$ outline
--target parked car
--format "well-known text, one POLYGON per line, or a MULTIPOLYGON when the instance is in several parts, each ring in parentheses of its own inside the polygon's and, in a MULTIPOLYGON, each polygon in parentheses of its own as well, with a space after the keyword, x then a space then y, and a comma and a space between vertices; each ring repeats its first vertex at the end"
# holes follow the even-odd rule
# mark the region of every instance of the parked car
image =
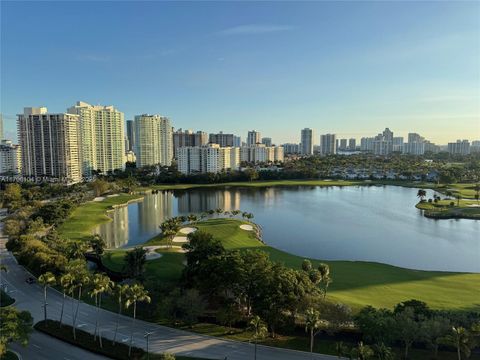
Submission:
POLYGON ((25 280, 28 284, 32 284, 36 282, 35 278, 31 277, 29 277, 25 280))

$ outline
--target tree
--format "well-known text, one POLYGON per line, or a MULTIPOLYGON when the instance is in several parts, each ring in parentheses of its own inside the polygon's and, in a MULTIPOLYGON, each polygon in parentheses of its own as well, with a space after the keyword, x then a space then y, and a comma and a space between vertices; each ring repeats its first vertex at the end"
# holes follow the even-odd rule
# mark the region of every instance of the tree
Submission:
POLYGON ((202 297, 196 289, 187 289, 176 303, 180 311, 181 317, 182 320, 191 327, 195 323, 198 321, 198 317, 205 311, 206 307, 206 303, 202 297))
POLYGON ((419 189, 417 193, 417 197, 420 198, 421 201, 424 201, 424 197, 425 198, 427 194, 425 190, 423 189, 419 189))
POLYGON ((455 197, 457 201, 457 207, 461 206, 460 205, 461 195, 462 194, 458 193, 455 195, 455 197))
POLYGON ((357 346, 356 348, 352 349, 352 354, 351 354, 359 360, 366 360, 371 358, 374 354, 373 350, 367 345, 364 345, 362 341, 360 341, 357 346))
POLYGON ((82 295, 82 289, 89 284, 90 280, 89 274, 84 260, 79 259, 71 261, 68 265, 67 263, 66 272, 72 275, 72 313, 72 328, 74 339, 76 339, 76 321, 78 316, 81 297, 82 295), (78 290, 77 306, 73 314, 73 290, 78 290))
POLYGON ((331 283, 332 283, 332 279, 330 277, 330 269, 328 265, 323 263, 320 263, 318 267, 318 271, 320 272, 321 278, 320 283, 322 287, 324 299, 326 297, 328 288, 331 283))
POLYGON ((420 337, 420 327, 419 323, 415 320, 415 316, 414 309, 407 306, 404 310, 394 315, 394 325, 393 329, 396 336, 404 345, 404 358, 408 359, 409 350, 413 342, 420 337))
POLYGON ((105 181, 105 180, 97 178, 98 179, 96 179, 90 183, 94 192, 94 195, 97 197, 101 196, 104 193, 108 190, 109 186, 108 182, 105 181))
POLYGON ((230 334, 232 330, 232 324, 241 319, 241 313, 236 303, 232 301, 227 301, 225 305, 220 308, 217 313, 217 318, 220 323, 225 326, 229 329, 230 334))
POLYGON ((383 343, 381 343, 373 346, 373 350, 375 355, 378 360, 394 360, 395 358, 395 354, 391 348, 387 346, 383 343))
POLYGON ((20 185, 16 183, 11 183, 13 184, 7 184, 4 191, 3 190, 3 194, 2 198, 4 206, 10 210, 8 211, 12 211, 17 209, 21 206, 22 200, 21 186, 20 185))
POLYGON ((130 357, 131 353, 131 350, 133 342, 133 335, 136 317, 137 302, 145 302, 150 303, 151 299, 148 295, 148 291, 146 291, 142 285, 138 284, 133 284, 128 290, 126 294, 126 298, 125 307, 128 308, 133 304, 133 318, 132 322, 131 333, 128 356, 130 357))
POLYGON ((449 333, 451 329, 451 325, 449 319, 441 316, 436 316, 422 321, 420 325, 421 329, 421 334, 422 338, 427 344, 430 347, 434 350, 434 358, 436 359, 438 356, 438 348, 444 337, 449 333))
POLYGON ((464 354, 466 358, 470 357, 471 351, 471 336, 468 331, 468 330, 462 327, 452 327, 450 333, 442 339, 442 342, 448 345, 456 347, 458 360, 462 360, 462 354, 464 354))
POLYGON ((306 259, 305 258, 302 262, 302 270, 306 272, 310 272, 312 269, 312 264, 310 260, 306 259))
POLYGON ((99 258, 102 256, 106 247, 106 243, 104 239, 98 234, 96 234, 89 239, 89 243, 90 247, 95 255, 99 258))
POLYGON ((95 302, 96 310, 97 315, 95 320, 94 341, 96 340, 97 332, 98 332, 100 344, 100 347, 103 347, 101 335, 99 330, 99 310, 101 306, 102 295, 105 293, 110 293, 113 287, 113 283, 107 275, 101 274, 95 274, 91 280, 93 286, 90 292, 90 296, 95 298, 95 302))
POLYGON ((0 308, 0 322, 1 326, 0 337, 0 357, 4 356, 6 352, 8 343, 16 341, 25 346, 28 344, 30 332, 32 331, 33 318, 28 311, 20 311, 11 306, 10 306, 0 308))
POLYGON ((71 300, 73 305, 73 296, 74 288, 73 284, 74 278, 73 280, 73 275, 69 273, 64 273, 60 278, 60 286, 62 287, 63 297, 61 310, 60 319, 60 328, 62 325, 62 323, 64 311, 64 307, 66 298, 66 294, 69 293, 71 294, 71 300))
POLYGON ((130 288, 128 284, 117 284, 115 287, 115 294, 117 298, 118 304, 118 310, 116 323, 113 341, 112 343, 113 345, 115 344, 118 331, 118 329, 120 317, 122 313, 124 303, 123 302, 126 295, 129 291, 129 287, 130 288))
POLYGON ((305 331, 309 332, 310 334, 310 353, 314 352, 313 351, 314 342, 314 338, 318 332, 317 331, 321 324, 320 312, 312 308, 306 311, 305 318, 305 331))
POLYGON ((267 335, 268 334, 268 330, 264 323, 259 316, 255 316, 250 320, 249 325, 249 329, 253 332, 252 339, 254 342, 254 359, 256 360, 257 358, 257 344, 259 340, 263 340, 267 335))
POLYGON ((50 286, 56 285, 56 279, 53 273, 49 272, 47 272, 41 275, 40 275, 38 279, 38 283, 43 286, 44 294, 44 304, 43 306, 44 310, 44 314, 45 326, 47 326, 46 319, 47 321, 47 287, 50 286))
POLYGON ((124 258, 125 266, 124 270, 127 275, 132 278, 139 279, 141 278, 143 274, 146 261, 146 251, 142 246, 138 246, 131 250, 132 251, 127 251, 124 258))
POLYGON ((345 356, 349 355, 350 352, 348 347, 342 342, 341 341, 335 343, 335 352, 336 354, 339 359, 345 356))

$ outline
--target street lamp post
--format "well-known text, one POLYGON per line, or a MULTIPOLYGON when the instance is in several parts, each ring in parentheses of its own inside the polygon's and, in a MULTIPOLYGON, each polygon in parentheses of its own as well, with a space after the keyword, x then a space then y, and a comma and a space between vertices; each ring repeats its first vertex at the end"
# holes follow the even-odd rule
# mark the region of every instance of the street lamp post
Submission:
POLYGON ((151 335, 155 332, 150 332, 146 331, 144 335, 144 338, 146 338, 146 348, 147 356, 147 360, 149 360, 149 339, 150 335, 151 335))

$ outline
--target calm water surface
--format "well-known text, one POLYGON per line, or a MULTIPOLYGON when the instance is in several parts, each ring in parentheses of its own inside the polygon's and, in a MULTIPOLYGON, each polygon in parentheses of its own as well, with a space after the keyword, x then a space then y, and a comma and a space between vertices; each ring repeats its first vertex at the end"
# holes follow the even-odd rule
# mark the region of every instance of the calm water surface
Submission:
MULTIPOLYGON (((241 209, 255 214, 254 221, 262 226, 264 242, 272 246, 297 255, 328 260, 352 260, 373 261, 417 269, 480 272, 480 220, 440 220, 426 219, 415 206, 417 189, 389 186, 367 187, 321 187, 251 188, 219 190, 196 189, 185 191, 171 191, 146 196, 143 201, 117 209, 110 214, 114 222, 102 224, 95 230, 105 238, 110 247, 120 247, 141 244, 159 233, 159 226, 165 218, 192 213, 199 213, 210 209, 221 208, 227 210, 241 209)), ((429 198, 434 193, 428 192, 429 198)))

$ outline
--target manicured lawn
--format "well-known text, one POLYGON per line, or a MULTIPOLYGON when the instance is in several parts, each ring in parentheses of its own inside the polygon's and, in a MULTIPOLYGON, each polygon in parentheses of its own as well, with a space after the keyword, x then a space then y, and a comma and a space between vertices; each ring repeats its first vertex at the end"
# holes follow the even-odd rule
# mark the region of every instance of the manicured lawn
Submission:
POLYGON ((212 219, 199 223, 195 225, 199 230, 211 233, 217 239, 221 240, 223 246, 227 249, 238 249, 256 247, 265 247, 262 243, 258 241, 254 231, 249 231, 243 230, 239 227, 244 224, 252 224, 248 222, 235 219, 218 218, 220 219, 212 219))
POLYGON ((106 198, 105 200, 97 202, 92 201, 81 205, 75 209, 71 215, 58 229, 59 234, 67 238, 75 240, 84 240, 92 235, 92 229, 100 223, 111 221, 106 212, 114 206, 125 204, 133 200, 144 197, 141 195, 135 195, 121 194, 117 196, 106 198))
MULTIPOLYGON (((480 310, 480 290, 478 286, 480 282, 480 274, 460 273, 412 270, 379 263, 355 261, 325 261, 310 259, 314 265, 324 262, 330 265, 333 282, 328 289, 328 298, 347 304, 355 311, 366 305, 390 308, 402 301, 415 298, 426 302, 435 309, 480 310)), ((287 253, 265 245, 254 238, 253 232, 242 230, 238 226, 246 222, 233 219, 212 219, 194 225, 203 230, 211 233, 222 242, 227 249, 258 249, 268 252, 272 260, 283 263, 287 266, 299 269, 304 258, 287 253)), ((174 282, 179 280, 183 266, 184 255, 180 253, 163 252, 162 258, 147 262, 146 274, 147 278, 160 280, 166 282, 174 282)), ((110 260, 104 263, 114 270, 120 269, 123 262, 122 250, 114 250, 110 260)))
POLYGON ((428 214, 435 215, 439 215, 445 217, 449 216, 456 217, 468 217, 476 219, 476 218, 480 219, 480 209, 479 202, 475 200, 463 200, 457 201, 455 198, 450 200, 441 200, 436 203, 432 202, 425 201, 417 203, 416 207, 425 211, 426 217, 428 214), (453 201, 454 205, 450 206, 453 201))

